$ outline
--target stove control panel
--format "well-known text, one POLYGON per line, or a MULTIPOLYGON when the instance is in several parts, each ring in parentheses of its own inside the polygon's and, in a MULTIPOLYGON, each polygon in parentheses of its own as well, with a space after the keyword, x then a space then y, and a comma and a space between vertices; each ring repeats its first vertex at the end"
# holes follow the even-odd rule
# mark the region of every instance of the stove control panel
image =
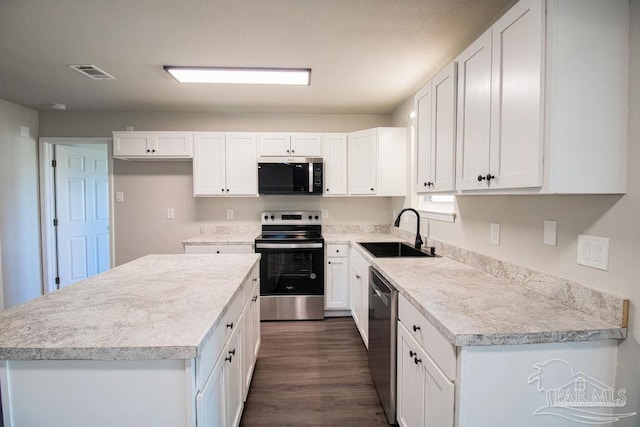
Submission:
POLYGON ((271 211, 267 212, 262 212, 261 219, 262 224, 285 225, 321 225, 321 212, 317 211, 302 211, 292 212, 271 211))

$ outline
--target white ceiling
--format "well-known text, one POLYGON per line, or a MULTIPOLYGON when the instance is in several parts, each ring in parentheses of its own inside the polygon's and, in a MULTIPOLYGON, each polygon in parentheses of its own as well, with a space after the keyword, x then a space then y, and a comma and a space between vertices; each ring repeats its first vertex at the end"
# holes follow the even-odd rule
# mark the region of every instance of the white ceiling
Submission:
POLYGON ((484 30, 511 0, 90 0, 0 0, 0 98, 43 111, 53 102, 68 104, 68 110, 116 110, 311 113, 389 113, 484 30), (179 84, 162 69, 163 65, 286 67, 312 68, 312 82, 310 87, 179 84), (94 81, 68 68, 68 64, 93 64, 116 77, 111 81, 94 81))

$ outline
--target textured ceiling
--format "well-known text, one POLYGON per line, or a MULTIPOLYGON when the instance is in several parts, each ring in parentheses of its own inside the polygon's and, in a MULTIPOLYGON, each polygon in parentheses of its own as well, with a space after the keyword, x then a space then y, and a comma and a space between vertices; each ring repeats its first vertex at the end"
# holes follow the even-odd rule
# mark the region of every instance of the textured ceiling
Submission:
POLYGON ((0 98, 43 111, 53 102, 66 103, 70 110, 114 110, 331 113, 389 113, 486 28, 512 0, 99 0, 0 0, 0 98), (312 83, 309 87, 179 84, 161 69, 165 65, 288 67, 312 68, 312 83), (68 68, 67 64, 93 64, 116 77, 111 81, 94 81, 68 68))

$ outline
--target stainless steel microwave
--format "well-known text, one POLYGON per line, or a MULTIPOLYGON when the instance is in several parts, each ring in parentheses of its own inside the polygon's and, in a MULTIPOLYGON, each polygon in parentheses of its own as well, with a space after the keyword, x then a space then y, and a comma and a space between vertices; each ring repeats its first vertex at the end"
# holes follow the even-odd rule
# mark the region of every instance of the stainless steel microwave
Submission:
POLYGON ((321 158, 302 158, 298 159, 286 158, 260 158, 258 164, 258 186, 259 194, 270 195, 278 194, 283 195, 322 195, 323 191, 323 164, 321 158))

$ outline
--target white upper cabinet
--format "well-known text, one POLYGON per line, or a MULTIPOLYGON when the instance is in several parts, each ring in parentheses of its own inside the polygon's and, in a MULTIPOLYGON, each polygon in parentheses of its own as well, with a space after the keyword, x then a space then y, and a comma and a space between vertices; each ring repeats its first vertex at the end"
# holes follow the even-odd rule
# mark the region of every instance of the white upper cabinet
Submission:
POLYGON ((191 159, 193 155, 193 133, 189 132, 146 132, 132 131, 130 132, 113 132, 113 157, 128 160, 149 160, 182 159, 191 159))
POLYGON ((225 195, 244 196, 257 196, 257 141, 256 134, 249 133, 195 132, 193 170, 194 196, 221 196, 225 195))
POLYGON ((415 98, 415 110, 417 114, 417 179, 416 184, 417 192, 434 192, 453 191, 455 186, 455 143, 456 121, 456 63, 451 63, 442 70, 426 85, 417 94, 415 98))
POLYGON ((322 135, 315 133, 282 133, 268 132, 259 134, 259 156, 296 157, 320 157, 322 154, 322 135))
POLYGON ((351 133, 348 136, 348 177, 349 193, 352 195, 376 195, 377 181, 377 175, 378 163, 377 165, 378 154, 377 133, 375 128, 351 133))
POLYGON ((599 1, 595 0, 520 0, 484 34, 457 58, 458 70, 457 143, 456 186, 458 190, 481 190, 507 194, 589 194, 624 193, 626 186, 629 3, 624 0, 599 1))
POLYGON ((369 129, 348 134, 348 191, 350 195, 402 196, 406 194, 406 128, 389 128, 385 127, 369 129))
POLYGON ((322 141, 322 147, 324 187, 324 196, 345 196, 347 193, 347 138, 346 134, 324 134, 322 141))

